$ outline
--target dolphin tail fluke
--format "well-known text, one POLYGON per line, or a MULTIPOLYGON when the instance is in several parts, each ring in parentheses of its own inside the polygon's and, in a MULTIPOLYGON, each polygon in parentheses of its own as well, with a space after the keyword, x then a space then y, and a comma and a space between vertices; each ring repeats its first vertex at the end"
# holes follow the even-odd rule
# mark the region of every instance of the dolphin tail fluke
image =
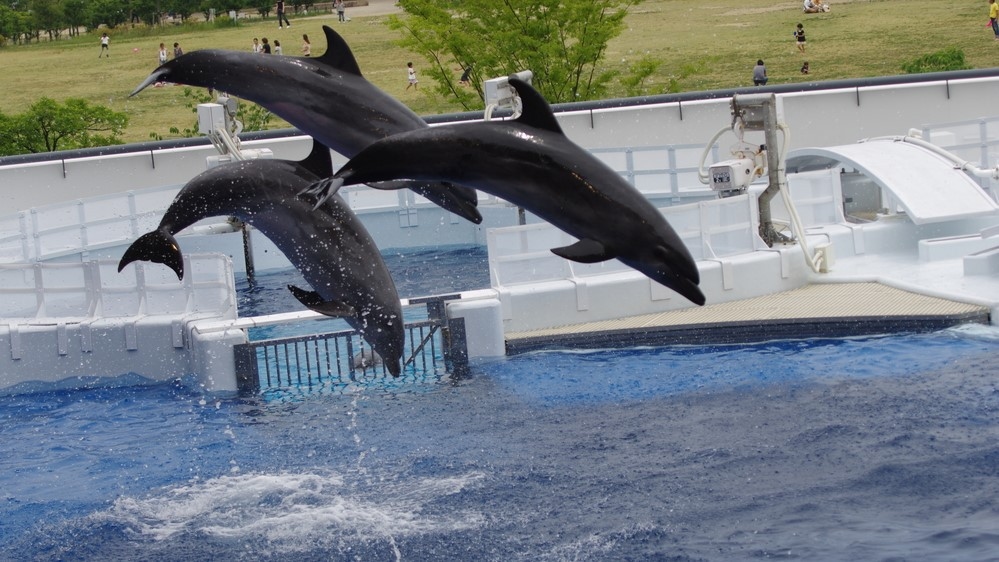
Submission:
POLYGON ((130 245, 123 255, 119 263, 118 269, 119 273, 129 264, 135 261, 147 261, 164 264, 172 269, 177 275, 178 279, 183 279, 184 269, 182 253, 174 236, 165 230, 158 229, 143 235, 130 245))
POLYGON ((163 77, 169 73, 168 69, 161 67, 152 72, 144 81, 129 94, 129 97, 135 96, 144 89, 149 86, 158 82, 164 81, 163 77))
POLYGON ((300 191, 299 195, 310 195, 317 198, 313 208, 318 208, 330 198, 337 194, 344 184, 344 179, 335 177, 328 177, 312 184, 300 191))

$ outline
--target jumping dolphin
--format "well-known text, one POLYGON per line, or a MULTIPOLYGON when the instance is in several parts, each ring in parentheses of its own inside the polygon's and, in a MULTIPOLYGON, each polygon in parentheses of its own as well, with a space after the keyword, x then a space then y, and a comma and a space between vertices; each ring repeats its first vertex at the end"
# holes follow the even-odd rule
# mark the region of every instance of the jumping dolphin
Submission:
MULTIPOLYGON (((366 80, 362 75, 351 50, 342 37, 328 26, 324 26, 329 48, 321 57, 264 56, 248 52, 208 49, 189 52, 160 66, 129 95, 134 96, 153 83, 164 81, 216 89, 255 102, 335 151, 349 158, 372 142, 399 132, 429 127, 424 121, 407 107, 366 80)), ((437 183, 413 183, 405 185, 443 208, 477 224, 482 222, 474 189, 437 183)))
POLYGON ((290 291, 308 308, 330 316, 343 317, 372 347, 392 375, 400 375, 404 341, 404 327, 400 302, 395 285, 373 240, 358 218, 338 196, 317 205, 315 198, 299 193, 307 186, 332 173, 332 164, 329 149, 315 142, 312 154, 301 162, 261 159, 226 164, 199 174, 183 187, 166 212, 157 229, 140 237, 126 250, 119 264, 119 272, 130 263, 139 260, 163 263, 175 271, 180 279, 184 274, 180 249, 174 234, 204 218, 214 216, 234 216, 252 225, 271 240, 301 273, 315 291, 311 292, 289 285, 290 291))
POLYGON ((706 300, 699 288, 699 271, 687 248, 659 211, 641 193, 609 167, 571 141, 563 133, 545 99, 526 83, 513 77, 508 82, 515 87, 523 103, 522 115, 515 120, 448 125, 405 132, 376 142, 359 153, 329 179, 309 188, 320 200, 343 185, 401 180, 441 180, 472 186, 527 209, 579 240, 570 246, 551 249, 563 258, 583 263, 593 263, 615 258, 701 306, 706 300))

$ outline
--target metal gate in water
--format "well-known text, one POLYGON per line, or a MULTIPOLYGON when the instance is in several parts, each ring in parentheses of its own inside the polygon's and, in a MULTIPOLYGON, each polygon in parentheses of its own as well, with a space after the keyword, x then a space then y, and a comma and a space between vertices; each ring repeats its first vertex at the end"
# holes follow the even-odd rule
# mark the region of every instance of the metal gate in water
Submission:
POLYGON ((402 374, 397 378, 391 376, 381 363, 371 363, 371 349, 354 329, 317 334, 269 339, 234 346, 238 386, 241 392, 255 393, 270 389, 293 388, 303 391, 379 381, 391 381, 395 383, 417 382, 448 374, 455 378, 468 374, 467 344, 463 319, 448 319, 445 310, 446 301, 456 299, 460 295, 444 295, 409 300, 410 305, 426 305, 428 320, 405 323, 405 340, 402 374))

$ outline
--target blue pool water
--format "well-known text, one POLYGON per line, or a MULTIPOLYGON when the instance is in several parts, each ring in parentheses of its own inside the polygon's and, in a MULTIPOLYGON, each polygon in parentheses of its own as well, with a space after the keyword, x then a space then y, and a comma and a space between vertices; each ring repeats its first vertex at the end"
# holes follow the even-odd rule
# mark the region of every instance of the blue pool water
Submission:
POLYGON ((396 388, 351 388, 341 394, 304 396, 294 400, 205 395, 180 383, 140 387, 66 391, 0 398, 0 560, 719 560, 781 558, 807 560, 995 560, 999 542, 999 328, 968 326, 929 334, 725 345, 532 353, 474 365, 472 377, 459 381, 427 380, 396 388))

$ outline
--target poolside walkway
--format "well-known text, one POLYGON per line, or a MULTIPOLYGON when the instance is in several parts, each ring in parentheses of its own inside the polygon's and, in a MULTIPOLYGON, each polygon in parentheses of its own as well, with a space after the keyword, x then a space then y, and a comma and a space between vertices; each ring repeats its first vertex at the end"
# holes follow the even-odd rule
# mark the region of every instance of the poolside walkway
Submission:
POLYGON ((599 348, 644 345, 744 343, 791 338, 842 337, 890 333, 932 331, 964 323, 989 323, 989 308, 918 294, 877 283, 824 283, 745 300, 612 320, 554 327, 546 329, 506 334, 507 354, 513 354, 548 348, 599 348))

